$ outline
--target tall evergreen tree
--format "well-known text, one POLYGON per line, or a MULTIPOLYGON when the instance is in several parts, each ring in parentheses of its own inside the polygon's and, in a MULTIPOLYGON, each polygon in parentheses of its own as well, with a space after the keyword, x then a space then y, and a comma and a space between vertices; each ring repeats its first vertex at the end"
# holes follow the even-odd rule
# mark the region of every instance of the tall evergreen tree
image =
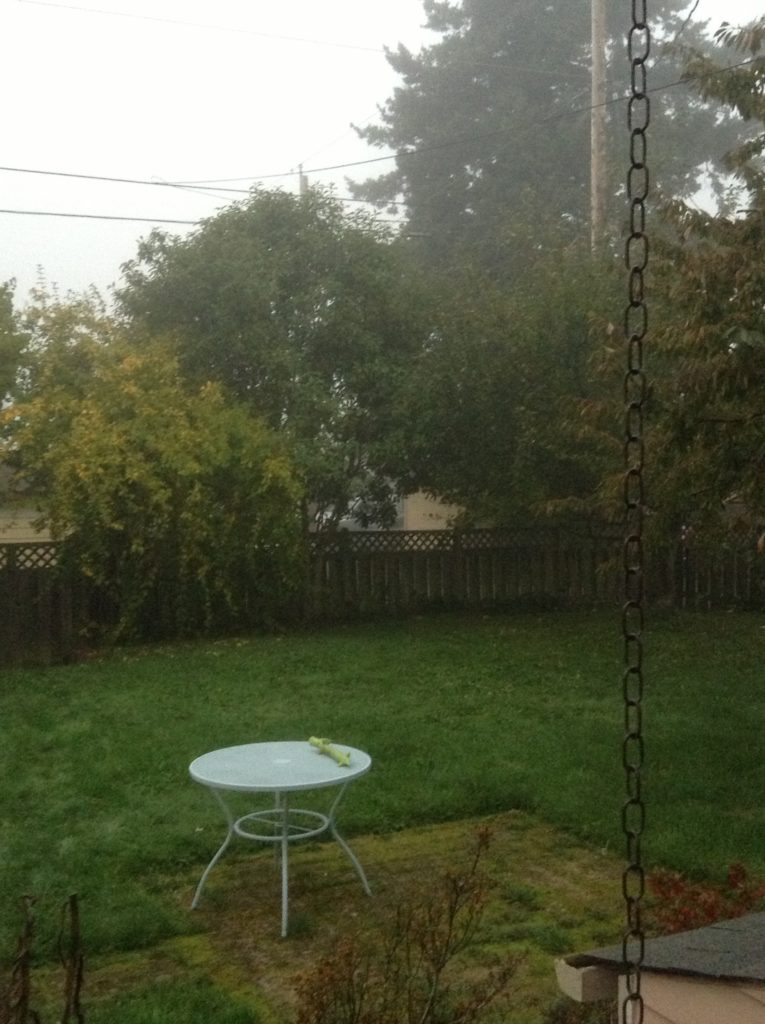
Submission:
MULTIPOLYGON (((356 195, 382 205, 396 201, 405 205, 410 236, 421 240, 424 255, 437 264, 448 264, 458 251, 461 264, 474 257, 484 268, 506 267, 513 251, 526 260, 517 232, 518 220, 533 224, 548 220, 556 231, 581 232, 589 217, 590 0, 423 0, 428 27, 441 37, 416 54, 401 46, 387 57, 402 81, 380 110, 380 123, 358 131, 370 144, 397 153, 394 167, 387 175, 352 185, 356 195)), ((719 123, 719 104, 675 85, 681 77, 679 57, 673 53, 673 42, 701 43, 703 28, 688 21, 685 0, 662 0, 656 12, 658 28, 654 49, 655 71, 653 162, 662 189, 673 195, 692 195, 706 170, 718 166, 736 137, 736 123, 719 123)), ((628 25, 617 23, 612 4, 609 20, 607 107, 610 128, 623 124, 628 73, 623 43, 628 25)), ((622 141, 613 165, 624 166, 622 141)), ((613 173, 611 193, 619 190, 613 173)))

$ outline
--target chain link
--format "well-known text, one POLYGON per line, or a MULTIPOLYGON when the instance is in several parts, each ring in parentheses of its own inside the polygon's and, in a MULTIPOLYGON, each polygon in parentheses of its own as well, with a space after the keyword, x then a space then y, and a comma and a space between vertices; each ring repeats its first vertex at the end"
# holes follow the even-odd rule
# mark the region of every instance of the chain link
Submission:
POLYGON ((626 368, 624 379, 624 480, 625 536, 623 552, 625 601, 623 611, 624 669, 622 679, 624 711, 624 734, 622 757, 626 783, 626 800, 622 809, 622 828, 625 836, 627 863, 621 879, 626 918, 622 949, 627 991, 620 1010, 620 1024, 642 1024, 645 1015, 640 980, 645 947, 642 911, 645 882, 641 845, 645 824, 645 806, 642 794, 642 771, 644 760, 644 743, 642 734, 644 590, 643 515, 644 503, 644 472, 643 413, 647 389, 643 365, 644 343, 648 330, 648 311, 645 296, 645 274, 649 260, 649 242, 646 232, 646 201, 649 190, 647 131, 650 120, 650 102, 647 86, 647 65, 651 41, 646 0, 631 0, 632 21, 627 41, 631 75, 631 93, 628 103, 629 149, 630 163, 627 178, 629 209, 629 232, 625 247, 625 262, 628 273, 627 300, 624 317, 626 368))

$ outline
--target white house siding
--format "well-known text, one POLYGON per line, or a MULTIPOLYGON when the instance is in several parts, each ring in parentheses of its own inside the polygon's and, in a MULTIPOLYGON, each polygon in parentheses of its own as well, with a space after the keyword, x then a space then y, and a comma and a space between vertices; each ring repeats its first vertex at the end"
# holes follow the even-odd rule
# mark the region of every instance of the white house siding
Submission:
POLYGON ((33 543, 37 541, 50 541, 50 535, 47 530, 41 531, 36 530, 32 524, 39 514, 31 508, 0 509, 0 543, 33 543))
POLYGON ((447 529, 451 526, 454 519, 461 511, 458 507, 446 504, 420 491, 403 497, 402 505, 401 528, 405 530, 438 530, 447 529))
MULTIPOLYGON (((765 985, 739 983, 701 979, 694 979, 671 975, 643 972, 641 980, 641 990, 644 1002, 644 1013, 643 1024, 765 1024, 765 985)), ((620 1005, 625 995, 623 978, 620 982, 620 1005)))

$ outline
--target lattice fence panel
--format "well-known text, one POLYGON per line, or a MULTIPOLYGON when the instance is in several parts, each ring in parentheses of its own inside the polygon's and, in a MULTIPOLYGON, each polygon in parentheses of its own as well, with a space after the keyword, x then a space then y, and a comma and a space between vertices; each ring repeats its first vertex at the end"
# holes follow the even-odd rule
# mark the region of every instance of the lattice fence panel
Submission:
POLYGON ((21 543, 0 544, 0 570, 7 570, 50 569, 58 564, 59 554, 59 546, 54 542, 40 542, 31 544, 21 543))
POLYGON ((311 552, 316 555, 355 554, 448 551, 452 550, 455 544, 455 538, 461 536, 454 531, 439 531, 351 531, 328 535, 319 534, 311 538, 310 544, 311 552))

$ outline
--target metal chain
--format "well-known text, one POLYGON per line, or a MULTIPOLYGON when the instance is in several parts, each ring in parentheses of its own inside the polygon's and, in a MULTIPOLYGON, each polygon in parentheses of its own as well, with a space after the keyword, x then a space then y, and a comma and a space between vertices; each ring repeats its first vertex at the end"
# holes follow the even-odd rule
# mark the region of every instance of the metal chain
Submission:
POLYGON ((626 367, 624 382, 625 433, 624 438, 624 496, 625 514, 624 569, 625 604, 623 609, 624 667, 622 682, 624 705, 624 735, 622 757, 626 780, 626 800, 622 809, 622 827, 625 835, 627 862, 621 881, 626 915, 623 945, 626 993, 621 1005, 620 1024, 642 1024, 645 1015, 640 979, 646 941, 642 921, 642 901, 645 889, 645 875, 642 863, 641 842, 645 826, 645 807, 642 794, 642 771, 644 760, 644 743, 642 734, 644 593, 643 515, 644 503, 644 470, 643 411, 646 395, 646 378, 643 367, 643 348, 648 329, 648 313, 643 284, 649 256, 645 205, 649 189, 649 173, 647 165, 647 130, 650 118, 646 65, 650 51, 651 36, 647 15, 647 0, 631 0, 632 23, 628 36, 628 56, 631 68, 631 93, 628 105, 628 122, 630 133, 630 163, 627 181, 629 204, 629 233, 625 247, 625 261, 628 273, 628 299, 624 320, 626 367))

